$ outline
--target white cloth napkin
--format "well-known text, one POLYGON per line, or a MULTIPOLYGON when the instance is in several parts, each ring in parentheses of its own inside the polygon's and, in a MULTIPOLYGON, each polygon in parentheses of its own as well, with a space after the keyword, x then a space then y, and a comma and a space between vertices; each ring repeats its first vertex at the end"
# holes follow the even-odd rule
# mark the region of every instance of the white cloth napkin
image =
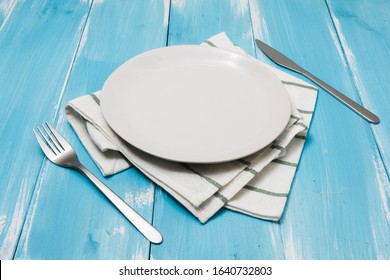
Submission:
MULTIPOLYGON (((99 98, 100 92, 82 96, 70 101, 66 107, 66 113, 68 120, 83 144, 105 177, 121 171, 133 165, 175 198, 203 223, 213 216, 220 208, 224 207, 259 218, 277 221, 282 215, 304 144, 316 101, 317 89, 309 84, 281 71, 266 65, 272 71, 279 77, 286 88, 292 103, 292 113, 287 128, 271 145, 252 155, 235 161, 217 164, 188 164, 173 162, 158 158, 143 152, 133 147, 118 137, 105 121, 99 106, 99 98)), ((234 45, 224 33, 220 33, 204 42, 204 45, 230 50, 248 56, 242 49, 234 45)), ((258 64, 263 62, 254 59, 258 64)))

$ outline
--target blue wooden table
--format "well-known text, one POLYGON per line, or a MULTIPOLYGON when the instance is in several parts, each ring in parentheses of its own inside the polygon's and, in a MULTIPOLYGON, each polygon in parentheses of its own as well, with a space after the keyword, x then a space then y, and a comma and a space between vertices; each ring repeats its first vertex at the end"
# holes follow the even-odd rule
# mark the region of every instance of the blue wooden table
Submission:
POLYGON ((0 259, 390 259, 390 78, 390 2, 386 0, 292 0, 269 1, 265 0, 160 0, 89 0, 56 1, 32 0, 0 0, 0 259), (104 179, 66 120, 64 106, 69 100, 100 89, 110 73, 126 60, 145 51, 159 47, 184 44, 197 44, 220 32, 225 32, 233 42, 261 61, 273 65, 255 46, 254 39, 259 38, 283 52, 308 70, 377 114, 381 119, 380 125, 370 125, 320 89, 312 123, 284 215, 279 222, 269 222, 224 209, 205 224, 201 223, 173 198, 134 168, 104 179), (165 241, 159 245, 151 245, 81 174, 54 165, 45 158, 34 138, 32 129, 45 120, 53 123, 69 140, 85 165, 162 232, 165 241))

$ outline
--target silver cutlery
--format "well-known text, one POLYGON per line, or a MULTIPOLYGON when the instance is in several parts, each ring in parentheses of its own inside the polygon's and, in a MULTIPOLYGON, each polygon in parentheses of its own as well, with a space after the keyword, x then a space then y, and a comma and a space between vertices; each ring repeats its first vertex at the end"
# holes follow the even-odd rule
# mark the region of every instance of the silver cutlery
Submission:
POLYGON ((46 122, 37 128, 34 133, 38 142, 44 153, 50 161, 60 166, 74 169, 79 171, 86 175, 96 186, 117 208, 150 242, 158 244, 162 242, 162 234, 156 229, 133 209, 124 201, 87 169, 80 163, 76 154, 72 147, 70 145, 49 123, 46 122))
POLYGON ((287 57, 270 46, 261 41, 256 39, 257 46, 261 49, 262 52, 274 62, 279 65, 294 71, 301 74, 311 80, 330 94, 346 106, 356 113, 367 121, 374 124, 378 124, 381 120, 376 115, 360 105, 346 96, 315 76, 307 71, 287 57))

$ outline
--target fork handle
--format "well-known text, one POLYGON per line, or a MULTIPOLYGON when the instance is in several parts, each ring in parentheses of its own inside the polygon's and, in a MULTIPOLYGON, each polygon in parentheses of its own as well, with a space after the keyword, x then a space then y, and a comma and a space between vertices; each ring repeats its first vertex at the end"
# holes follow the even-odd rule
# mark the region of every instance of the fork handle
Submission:
POLYGON ((118 196, 92 173, 81 164, 75 167, 87 176, 105 196, 109 199, 126 218, 147 238, 150 242, 158 244, 162 242, 162 236, 160 232, 141 216, 124 201, 118 196))

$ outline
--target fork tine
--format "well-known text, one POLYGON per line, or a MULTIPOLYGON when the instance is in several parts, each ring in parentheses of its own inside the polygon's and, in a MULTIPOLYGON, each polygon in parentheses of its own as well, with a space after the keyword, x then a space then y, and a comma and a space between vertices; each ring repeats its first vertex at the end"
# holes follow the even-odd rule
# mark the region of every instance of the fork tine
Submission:
POLYGON ((37 128, 37 129, 41 137, 41 141, 43 137, 43 139, 46 143, 45 144, 52 150, 55 155, 57 155, 61 152, 56 145, 52 140, 49 134, 49 133, 43 125, 42 125, 38 127, 37 128))
MULTIPOLYGON (((64 147, 61 144, 54 134, 51 128, 49 127, 47 122, 46 122, 43 124, 42 125, 49 138, 55 145, 58 148, 59 152, 65 151, 64 147)), ((53 129, 54 131, 54 128, 53 129)))
POLYGON ((38 143, 46 156, 52 161, 54 161, 56 154, 46 143, 46 142, 42 140, 42 136, 40 136, 38 132, 34 129, 33 130, 33 131, 38 143))
POLYGON ((45 122, 45 123, 55 138, 57 142, 63 149, 63 150, 68 149, 72 149, 72 148, 65 138, 52 126, 47 122, 45 122))

